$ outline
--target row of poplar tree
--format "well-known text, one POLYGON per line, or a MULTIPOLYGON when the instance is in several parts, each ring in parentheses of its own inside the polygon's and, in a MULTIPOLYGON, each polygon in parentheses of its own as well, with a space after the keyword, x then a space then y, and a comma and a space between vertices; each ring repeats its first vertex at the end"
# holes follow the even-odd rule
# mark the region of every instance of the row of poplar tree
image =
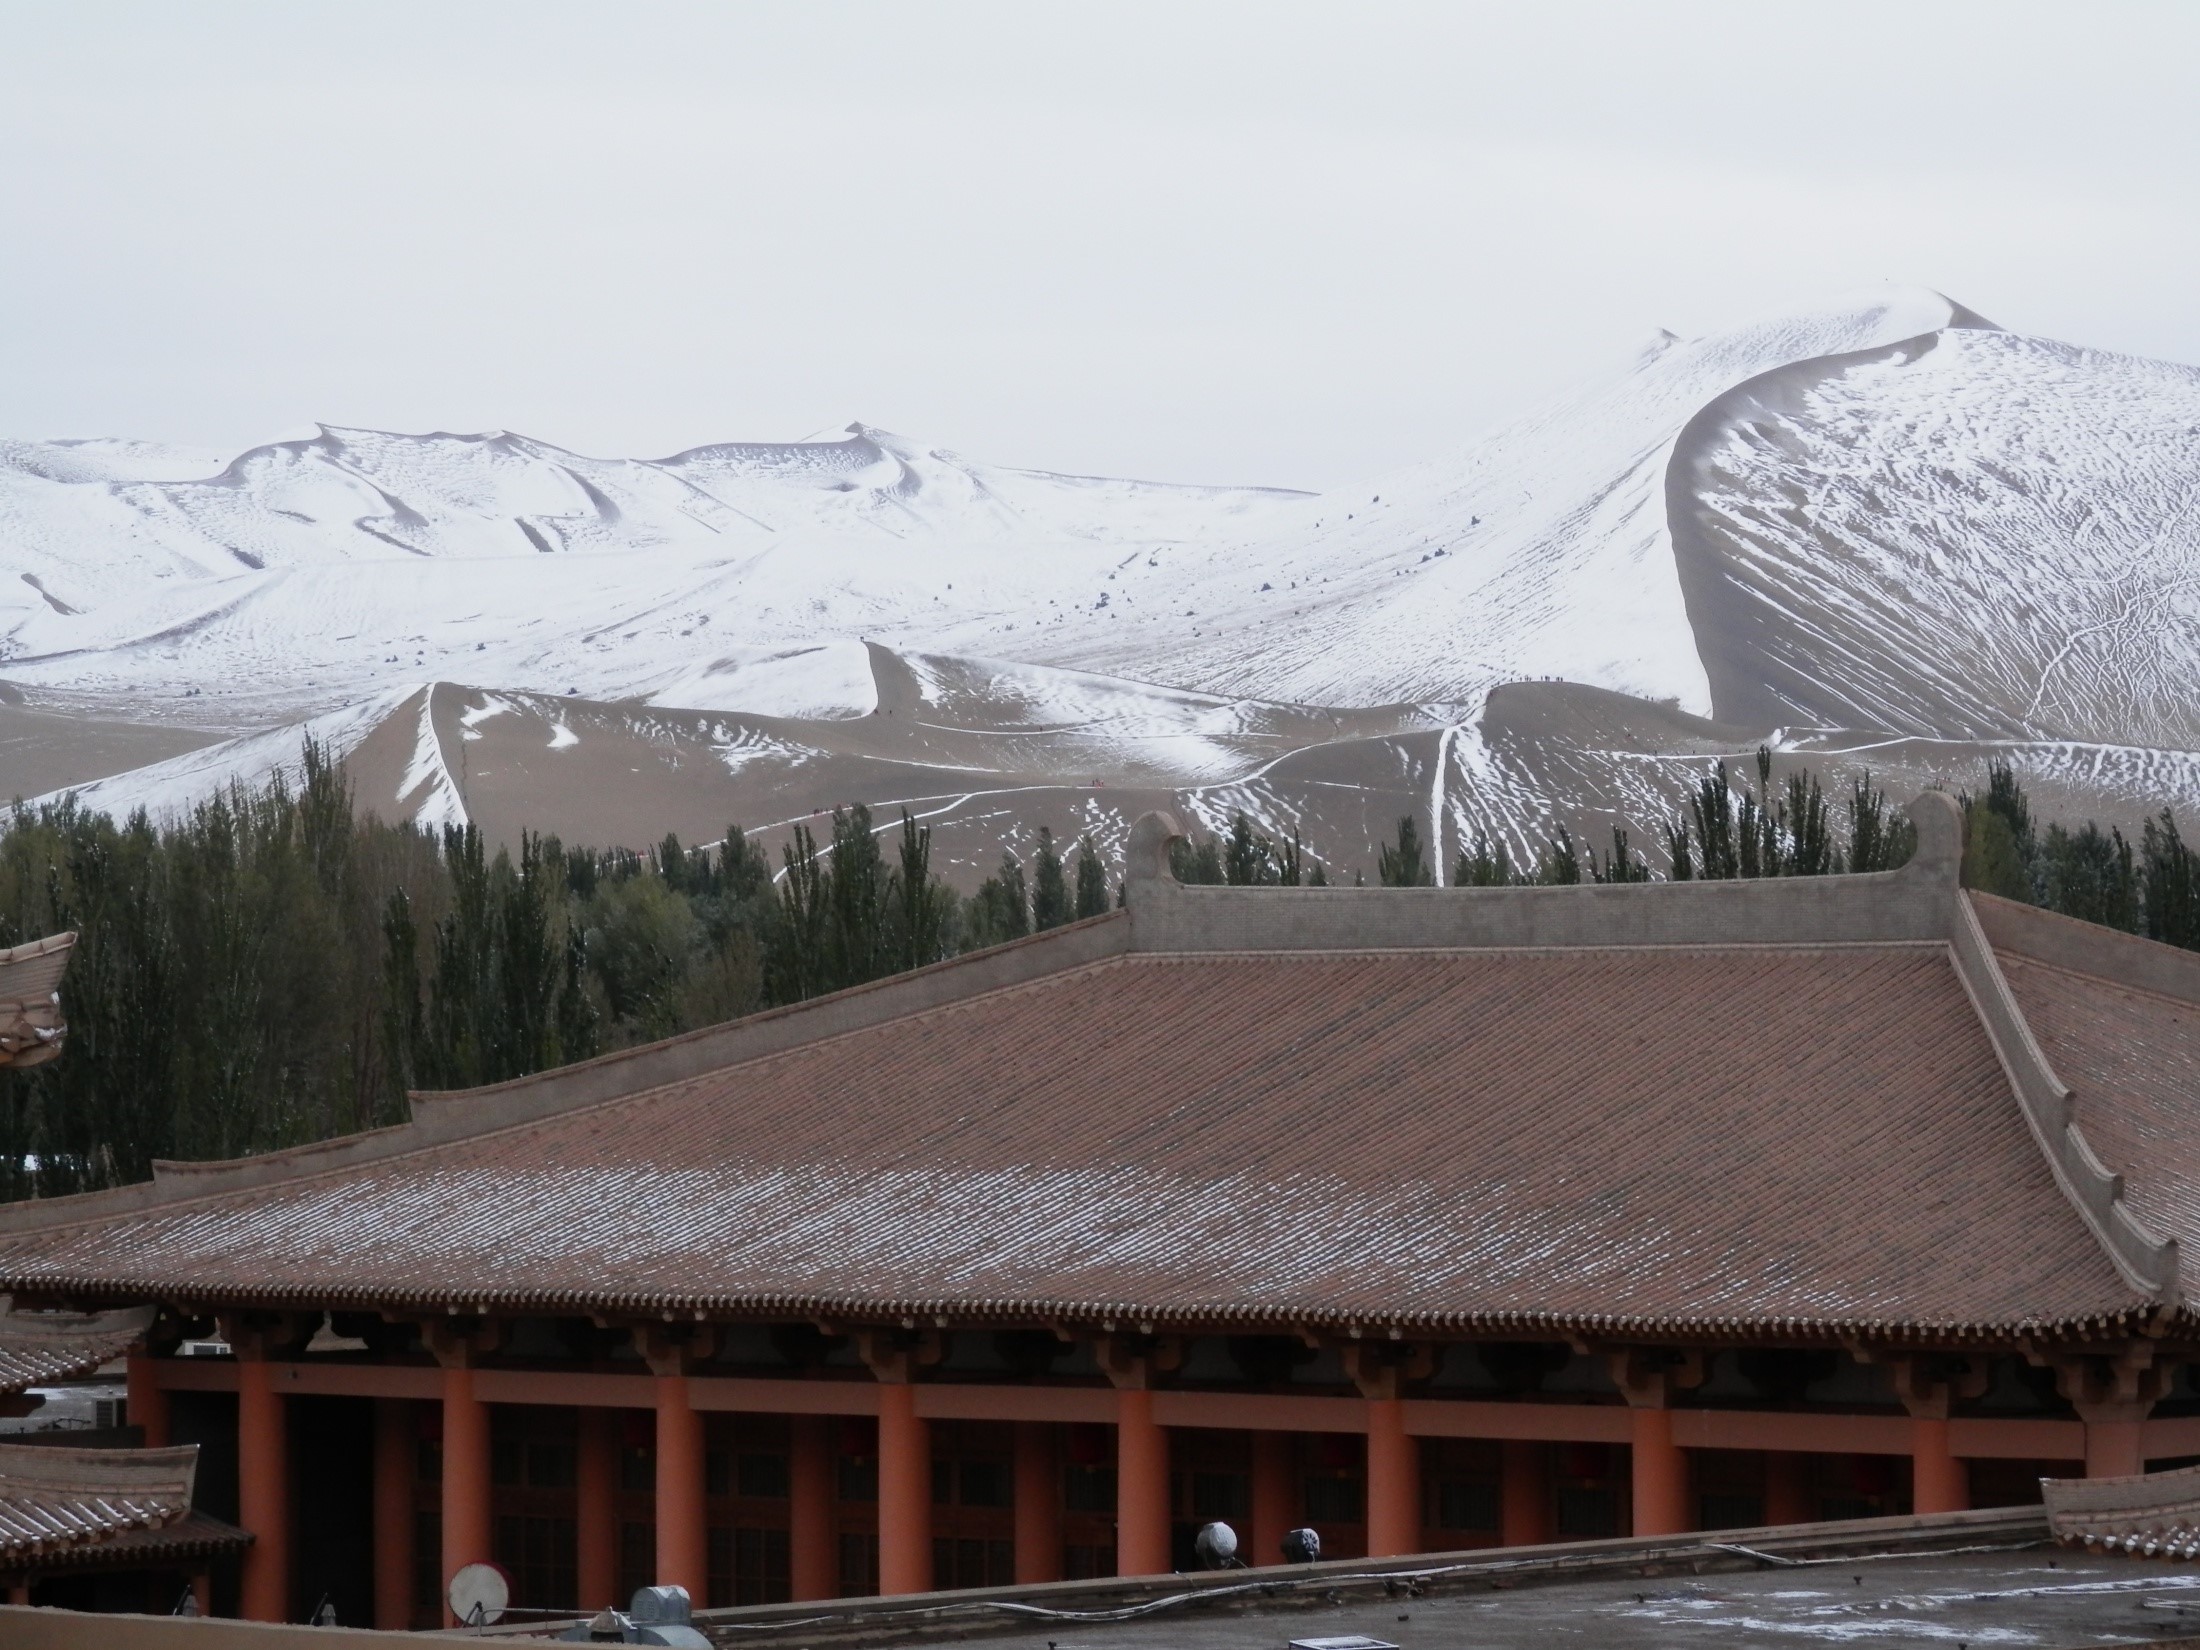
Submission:
POLYGON ((404 1117, 406 1090, 487 1084, 870 980, 1108 910, 1113 892, 1089 840, 1065 855, 1045 830, 1027 864, 1011 855, 972 899, 961 898, 932 870, 930 833, 905 817, 888 852, 863 807, 836 812, 824 840, 798 826, 778 868, 737 829, 712 848, 687 848, 671 835, 647 852, 574 848, 540 835, 492 852, 474 827, 430 831, 358 814, 341 769, 310 744, 296 778, 219 796, 174 821, 116 820, 66 804, 15 810, 0 821, 0 947, 71 928, 81 933, 63 987, 70 1032, 66 1057, 24 1072, 0 1071, 0 1198, 63 1193, 146 1178, 156 1158, 220 1159, 394 1122, 404 1117))
MULTIPOLYGON (((882 834, 862 807, 835 812, 824 839, 798 826, 777 865, 736 829, 711 848, 687 848, 670 836, 648 852, 580 850, 537 835, 492 853, 473 827, 430 831, 358 815, 340 769, 309 745, 297 780, 217 797, 175 821, 115 820, 65 804, 15 811, 0 822, 0 946, 71 928, 82 935, 63 985, 71 1038, 64 1058, 24 1072, 0 1071, 0 1197, 55 1194, 146 1178, 156 1157, 212 1160, 400 1121, 407 1090, 485 1084, 857 984, 1104 912, 1121 897, 1089 839, 1067 853, 1043 830, 1028 863, 1012 855, 966 899, 933 872, 929 832, 906 817, 882 834)), ((2136 847, 2114 830, 2037 828, 2013 774, 1996 766, 1979 796, 1966 797, 1966 878, 1979 887, 2200 949, 2200 864, 2167 811, 2147 822, 2136 847)), ((1662 832, 1666 874, 1680 879, 1826 874, 1899 865, 1914 843, 1908 821, 1865 781, 1833 808, 1807 773, 1775 787, 1763 752, 1754 788, 1714 766, 1662 832)), ((1478 835, 1453 867, 1459 885, 1650 880, 1654 871, 1621 829, 1602 853, 1558 828, 1518 867, 1502 844, 1478 835)), ((1174 873, 1185 882, 1320 888, 1332 877, 1296 838, 1274 839, 1240 813, 1225 834, 1174 845, 1174 873)), ((1398 886, 1433 882, 1431 859, 1410 817, 1377 856, 1380 881, 1398 886)))

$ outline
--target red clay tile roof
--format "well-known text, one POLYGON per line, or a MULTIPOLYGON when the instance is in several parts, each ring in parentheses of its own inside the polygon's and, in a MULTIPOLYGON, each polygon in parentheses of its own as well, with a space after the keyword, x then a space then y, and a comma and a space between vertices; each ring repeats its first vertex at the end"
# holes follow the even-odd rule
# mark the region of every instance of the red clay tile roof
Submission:
POLYGON ((87 1374, 123 1354, 149 1327, 155 1312, 151 1307, 102 1313, 28 1312, 0 1309, 0 1394, 14 1394, 41 1382, 87 1374))
POLYGON ((1466 1330, 1964 1333, 2095 1322, 2143 1307, 2054 1182, 1943 944, 1124 955, 843 1032, 667 1085, 447 1144, 50 1230, 0 1233, 0 1282, 90 1296, 238 1302, 479 1304, 515 1310, 670 1310, 1219 1324, 1359 1321, 1466 1330))
POLYGON ((2200 1006, 2200 1004, 2006 952, 2001 966, 2046 1057, 2076 1096, 2076 1114, 2094 1151, 2110 1169, 2124 1174, 2127 1199, 2134 1212, 2156 1230, 2177 1239, 2188 1254, 2200 1254, 2200 1006))
POLYGON ((181 1523, 190 1513, 198 1445, 153 1449, 112 1449, 0 1444, 0 1566, 109 1540, 126 1532, 152 1530, 181 1523))
POLYGON ((2189 1560, 2200 1555, 2200 1467, 2189 1466, 2156 1473, 2085 1479, 2044 1478, 2041 1482, 2051 1533, 2063 1543, 2189 1560))

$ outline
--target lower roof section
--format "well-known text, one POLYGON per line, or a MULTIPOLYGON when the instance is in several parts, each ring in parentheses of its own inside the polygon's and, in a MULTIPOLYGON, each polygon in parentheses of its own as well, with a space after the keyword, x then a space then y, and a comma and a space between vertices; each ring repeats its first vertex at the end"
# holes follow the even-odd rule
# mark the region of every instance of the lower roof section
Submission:
POLYGON ((13 1568, 24 1561, 100 1545, 129 1533, 156 1531, 183 1523, 190 1515, 198 1445, 150 1449, 112 1449, 0 1444, 0 1567, 13 1568))
POLYGON ((1998 1333, 2105 1322, 2146 1305, 2096 1243, 2031 1135, 1945 944, 1861 944, 1126 953, 965 995, 664 1084, 443 1142, 251 1183, 0 1237, 0 1280, 49 1293, 194 1302, 874 1316, 1238 1326, 1358 1323, 1465 1332, 1998 1333))

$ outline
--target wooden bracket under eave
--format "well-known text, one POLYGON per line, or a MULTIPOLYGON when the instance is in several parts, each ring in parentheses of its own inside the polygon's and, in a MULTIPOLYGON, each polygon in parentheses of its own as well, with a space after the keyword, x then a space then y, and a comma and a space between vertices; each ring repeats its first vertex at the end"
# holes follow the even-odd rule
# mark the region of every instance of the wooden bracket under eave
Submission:
POLYGON ((1096 1361, 1113 1386, 1120 1390, 1149 1390, 1154 1374, 1175 1370, 1181 1365, 1184 1348, 1181 1338, 1133 1332, 1099 1335, 1094 1343, 1096 1361))
POLYGON ((874 1326, 855 1329, 854 1337, 858 1353, 878 1381, 900 1384, 913 1381, 920 1369, 938 1364, 945 1354, 945 1339, 941 1330, 874 1326))
POLYGON ((1701 1385, 1707 1375, 1705 1354, 1701 1349, 1679 1350, 1669 1348, 1628 1346, 1599 1348, 1615 1385, 1631 1408, 1663 1408, 1674 1391, 1689 1390, 1701 1385))
POLYGON ((1356 1340, 1345 1343, 1341 1349, 1345 1370, 1364 1398, 1374 1400, 1398 1398, 1406 1385, 1425 1380, 1435 1371, 1437 1349, 1432 1343, 1356 1340))
POLYGON ((637 1352, 655 1376, 691 1375, 697 1365, 709 1361, 716 1349, 719 1334, 715 1325, 691 1321, 642 1321, 631 1326, 630 1333, 637 1352))
POLYGON ((239 1358, 279 1358, 299 1351, 320 1324, 321 1313, 266 1312, 238 1310, 216 1313, 215 1320, 222 1339, 239 1358))
POLYGON ((502 1343, 504 1327, 499 1320, 447 1315, 418 1318, 422 1342, 440 1366, 449 1369, 473 1368, 481 1356, 493 1351, 502 1343))

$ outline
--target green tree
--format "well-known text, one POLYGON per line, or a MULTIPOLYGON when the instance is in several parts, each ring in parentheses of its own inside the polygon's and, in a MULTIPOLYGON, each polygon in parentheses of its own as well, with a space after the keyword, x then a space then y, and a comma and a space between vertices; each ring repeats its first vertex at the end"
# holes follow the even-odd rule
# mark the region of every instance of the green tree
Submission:
POLYGON ((2148 937, 2190 949, 2200 949, 2200 858, 2183 842, 2171 812, 2165 808, 2158 817, 2146 820, 2142 835, 2144 930, 2148 937))
POLYGON ((1091 838, 1088 833, 1079 839, 1075 873, 1075 917, 1080 920, 1105 914, 1110 906, 1105 870, 1091 838))
POLYGON ((1463 852, 1456 864, 1453 877, 1454 885, 1476 887, 1510 886, 1517 881, 1506 844, 1501 838, 1493 842, 1485 828, 1478 826, 1469 849, 1463 852))
POLYGON ((1034 861, 1032 888, 1032 924, 1035 931, 1042 931, 1063 925, 1072 919, 1072 907, 1069 887, 1063 862, 1050 828, 1042 826, 1039 831, 1039 842, 1034 861))
POLYGON ((1381 885, 1396 887, 1433 886, 1433 873, 1422 847, 1415 819, 1410 814, 1399 818, 1396 842, 1381 844, 1378 856, 1378 874, 1381 885))
POLYGON ((1555 886, 1578 884, 1583 881, 1581 855, 1567 827, 1560 824, 1539 853, 1535 880, 1538 884, 1555 886))

